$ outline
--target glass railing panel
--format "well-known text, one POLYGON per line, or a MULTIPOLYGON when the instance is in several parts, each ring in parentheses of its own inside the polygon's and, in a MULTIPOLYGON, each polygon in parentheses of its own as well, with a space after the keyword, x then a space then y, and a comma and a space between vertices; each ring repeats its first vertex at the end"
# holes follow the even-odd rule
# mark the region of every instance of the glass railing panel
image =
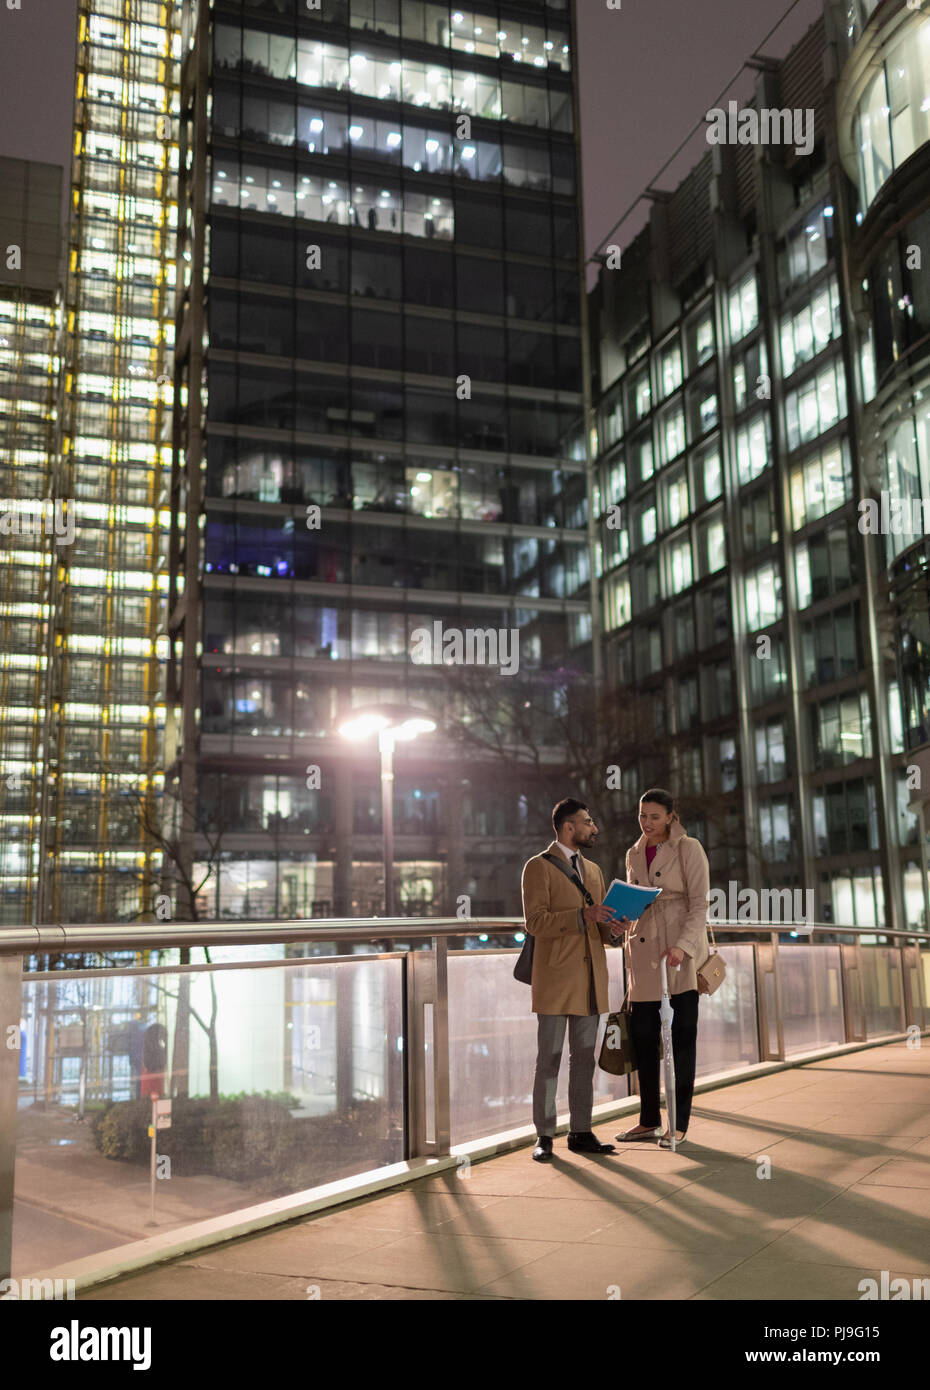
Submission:
MULTIPOLYGON (((516 952, 495 953, 451 952, 448 960, 451 1142, 455 1145, 532 1123, 532 1095, 536 1056, 537 1020, 531 1009, 530 988, 512 978, 516 952)), ((594 1104, 626 1097, 629 1093, 626 1077, 616 1078, 595 1067, 594 1104)), ((622 999, 623 953, 608 949, 607 960, 610 985, 609 1001, 611 1008, 618 1008, 622 999)), ((567 1111, 569 1051, 566 1035, 556 1104, 559 1115, 567 1111)), ((606 1016, 601 1021, 596 1047, 599 1052, 606 1016)))
POLYGON ((902 987, 899 950, 894 947, 870 946, 862 945, 860 952, 862 966, 861 971, 866 1021, 867 1037, 872 1037, 900 1031, 902 987))
POLYGON ((721 947, 727 970, 725 982, 714 995, 700 997, 697 1042, 697 1077, 734 1070, 759 1062, 758 1030, 753 945, 727 944, 721 947))
POLYGON ((13 1273, 24 1275, 197 1221, 400 1161, 404 1158, 402 1014, 402 959, 304 960, 216 968, 225 948, 217 948, 211 968, 62 973, 51 979, 25 979, 23 987, 23 1045, 19 1082, 13 1273), (171 1128, 156 1131, 155 1217, 153 1222, 150 1172, 152 1095, 172 1095, 171 1128))
POLYGON ((780 977, 784 1047, 786 1056, 846 1042, 842 1005, 840 973, 840 947, 832 945, 788 945, 781 943, 778 948, 780 977))

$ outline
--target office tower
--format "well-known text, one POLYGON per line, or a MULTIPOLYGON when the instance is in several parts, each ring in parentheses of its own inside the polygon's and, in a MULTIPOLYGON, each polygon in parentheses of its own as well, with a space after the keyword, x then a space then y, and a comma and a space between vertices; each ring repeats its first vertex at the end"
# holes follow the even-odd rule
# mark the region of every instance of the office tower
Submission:
POLYGON ((875 353, 876 391, 864 422, 863 495, 870 495, 876 507, 860 523, 869 528, 867 559, 874 584, 878 643, 890 693, 888 759, 894 771, 887 823, 892 871, 897 853, 903 900, 903 921, 927 927, 928 853, 930 770, 927 745, 930 740, 930 596, 927 583, 930 525, 930 440, 926 400, 928 381, 927 334, 930 327, 930 304, 921 274, 930 244, 927 160, 930 144, 930 16, 911 5, 878 5, 875 0, 850 0, 828 11, 842 40, 842 65, 837 86, 838 150, 847 181, 847 275, 854 292, 857 321, 870 321, 875 353))
POLYGON ((0 159, 0 650, 0 920, 10 926, 35 921, 45 773, 45 682, 51 572, 66 537, 67 519, 60 509, 61 535, 56 538, 51 486, 57 437, 58 339, 61 326, 60 270, 62 169, 58 166, 6 158, 0 159))
POLYGON ((884 486, 927 494, 926 462, 914 418, 921 385, 912 375, 923 320, 919 274, 902 281, 908 240, 917 244, 926 215, 902 229, 902 195, 916 209, 923 183, 913 184, 926 136, 927 18, 898 6, 844 8, 833 4, 781 63, 758 60, 753 110, 790 113, 789 139, 711 145, 676 191, 655 200, 646 229, 624 250, 619 270, 603 264, 592 302, 602 516, 605 658, 611 681, 654 700, 674 753, 674 775, 692 826, 708 843, 713 884, 812 891, 816 920, 871 925, 927 924, 925 840, 910 803, 916 745, 925 741, 927 609, 923 570, 927 543, 862 535, 859 502, 884 486), (900 613, 917 583, 924 587, 910 630, 900 613), (887 597, 890 579, 899 605, 896 618, 887 597))
MULTIPOLYGON (((348 745, 334 732, 349 710, 384 701, 433 710, 451 676, 441 667, 412 661, 411 645, 419 629, 520 631, 520 675, 539 673, 540 700, 552 698, 546 672, 591 664, 572 14, 563 3, 500 3, 467 10, 415 0, 323 0, 322 4, 218 2, 195 10, 182 45, 176 460, 172 491, 170 659, 166 775, 177 805, 191 808, 177 823, 185 856, 208 871, 199 907, 218 916, 364 915, 382 908, 377 748, 348 745)), ((440 734, 398 751, 395 790, 398 912, 440 911, 469 894, 472 913, 514 905, 517 868, 508 848, 527 821, 529 783, 507 775, 499 759, 470 759, 440 734)))
POLYGON ((47 692, 50 737, 40 920, 112 920, 151 915, 159 866, 145 824, 155 824, 163 710, 158 639, 164 631, 166 486, 169 467, 176 223, 176 123, 180 5, 149 0, 81 0, 78 12, 73 158, 69 186, 69 227, 61 397, 61 450, 54 482, 55 495, 74 499, 76 538, 59 552, 50 594, 54 621, 47 692))

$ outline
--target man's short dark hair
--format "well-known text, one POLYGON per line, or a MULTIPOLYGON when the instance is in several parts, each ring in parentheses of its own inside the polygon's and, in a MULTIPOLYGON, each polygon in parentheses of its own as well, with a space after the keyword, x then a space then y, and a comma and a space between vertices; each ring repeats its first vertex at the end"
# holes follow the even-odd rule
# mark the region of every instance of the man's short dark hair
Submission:
POLYGON ((579 811, 588 809, 584 802, 568 796, 557 803, 552 812, 552 822, 556 837, 559 837, 560 830, 564 822, 572 817, 579 811))

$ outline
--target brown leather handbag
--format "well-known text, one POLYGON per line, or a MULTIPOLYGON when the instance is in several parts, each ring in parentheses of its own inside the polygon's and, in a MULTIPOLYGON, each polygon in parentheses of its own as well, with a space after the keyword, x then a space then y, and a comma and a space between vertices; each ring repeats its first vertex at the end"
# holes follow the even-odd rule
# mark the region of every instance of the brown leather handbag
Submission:
POLYGON ((630 984, 629 984, 620 1010, 608 1014, 604 1036, 597 1065, 610 1074, 617 1076, 628 1074, 637 1069, 637 1062, 631 1032, 630 984))

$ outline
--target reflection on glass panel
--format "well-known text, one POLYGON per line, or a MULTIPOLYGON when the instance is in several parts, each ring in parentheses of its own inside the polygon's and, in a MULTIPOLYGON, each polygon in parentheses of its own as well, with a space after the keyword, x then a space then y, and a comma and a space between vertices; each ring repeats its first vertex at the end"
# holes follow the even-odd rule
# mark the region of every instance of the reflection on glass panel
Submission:
MULTIPOLYGON (((153 1096, 172 1095, 183 1073, 186 1095, 174 1095, 171 1128, 158 1132, 158 1154, 170 1163, 171 1183, 156 1185, 156 1221, 163 1231, 402 1160, 404 1149, 403 1055, 396 1043, 402 1032, 401 960, 285 961, 281 946, 250 947, 249 957, 267 962, 262 969, 213 969, 195 963, 202 951, 194 947, 189 999, 179 991, 180 977, 169 968, 134 975, 64 972, 54 982, 23 980, 23 1041, 17 1142, 30 1153, 30 1165, 18 1165, 16 1197, 27 1200, 35 1183, 71 1186, 73 1221, 44 1223, 40 1245, 29 1223, 17 1223, 13 1256, 14 1276, 100 1250, 94 1215, 117 1183, 125 1203, 138 1208, 132 1231, 150 1221, 149 1138, 153 1096), (75 1119, 93 1113, 81 1143, 74 1147, 75 1119), (346 1149, 345 1125, 352 1127, 353 1144, 346 1149)), ((249 903, 261 900, 277 867, 270 861, 243 862, 228 905, 236 916, 249 915, 249 903)), ((215 964, 240 960, 234 947, 215 947, 215 964)), ((292 877, 313 878, 315 865, 294 861, 292 877)))
POLYGON ((778 945, 784 1045, 786 1056, 846 1042, 840 979, 840 947, 813 943, 803 949, 778 945))
MULTIPOLYGON (((536 1025, 526 1008, 526 987, 513 979, 514 952, 483 954, 452 951, 449 957, 449 1038, 451 1137, 453 1145, 525 1124, 532 1107, 532 1090, 536 1051, 536 1025)), ((629 1093, 626 1077, 615 1078, 596 1067, 594 1104, 625 1097, 629 1093)), ((611 1001, 622 998, 623 958, 619 950, 606 951, 611 1001)), ((560 1115, 567 1111, 567 1068, 563 1068, 555 1102, 560 1115)), ((607 1017, 601 1020, 596 1048, 598 1052, 607 1017)))
POLYGON ((727 986, 710 999, 706 996, 700 996, 698 1032, 700 1038, 696 1073, 698 1077, 735 1070, 742 1066, 753 1064, 759 1060, 756 1004, 754 955, 752 945, 726 946, 727 986), (718 1002, 723 1006, 719 1010, 712 1006, 718 1002))
MULTIPOLYGON (((862 979, 868 1038, 899 1031, 901 1027, 902 982, 900 953, 896 948, 865 945, 861 947, 862 979)), ((854 879, 857 911, 862 915, 861 925, 872 925, 878 920, 873 913, 871 922, 866 914, 870 913, 871 882, 854 879)))

